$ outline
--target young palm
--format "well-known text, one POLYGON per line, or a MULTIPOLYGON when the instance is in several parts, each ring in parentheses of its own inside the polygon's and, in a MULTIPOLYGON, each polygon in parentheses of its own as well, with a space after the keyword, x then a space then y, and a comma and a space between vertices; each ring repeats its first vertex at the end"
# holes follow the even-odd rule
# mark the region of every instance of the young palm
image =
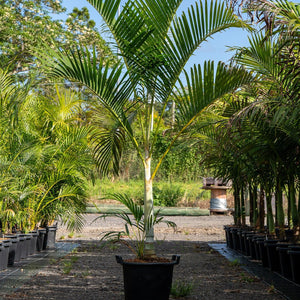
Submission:
MULTIPOLYGON (((203 67, 196 65, 188 72, 184 68, 189 59, 201 44, 215 33, 234 26, 239 27, 244 26, 224 4, 217 2, 198 2, 179 17, 176 13, 183 0, 149 0, 127 1, 120 13, 118 11, 121 1, 88 0, 97 9, 110 31, 123 61, 113 66, 105 65, 104 60, 97 64, 96 53, 90 53, 82 49, 69 53, 61 52, 57 55, 53 52, 49 51, 44 60, 52 75, 62 77, 77 82, 86 86, 97 96, 102 109, 106 111, 114 122, 109 130, 103 130, 101 136, 97 135, 97 144, 95 148, 95 155, 99 168, 106 173, 111 164, 117 172, 126 137, 133 144, 144 168, 144 202, 145 222, 153 216, 153 206, 152 183, 159 167, 175 142, 196 119, 207 105, 226 94, 234 91, 242 85, 251 81, 251 75, 240 69, 226 66, 221 63, 215 66, 213 62, 205 62, 203 67), (173 129, 173 139, 155 167, 151 169, 151 163, 155 142, 160 131, 165 110, 171 98, 175 99, 177 124, 173 129), (142 139, 138 139, 132 127, 133 120, 139 122, 139 126, 142 130, 142 139), (160 113, 153 123, 153 116, 156 102, 160 102, 162 109, 160 113)), ((145 253, 150 256, 155 254, 153 226, 147 228, 145 253)))

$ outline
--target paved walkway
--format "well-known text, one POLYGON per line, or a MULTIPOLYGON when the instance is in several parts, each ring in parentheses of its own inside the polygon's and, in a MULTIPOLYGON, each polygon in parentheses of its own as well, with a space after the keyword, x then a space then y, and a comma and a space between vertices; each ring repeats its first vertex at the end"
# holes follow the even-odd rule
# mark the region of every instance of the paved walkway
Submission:
POLYGON ((6 294, 10 294, 23 285, 23 283, 36 274, 42 269, 50 265, 52 261, 64 256, 80 245, 76 243, 66 243, 60 242, 56 244, 56 249, 39 252, 25 259, 23 259, 19 262, 15 263, 13 267, 10 267, 6 270, 0 272, 0 300, 6 294))
POLYGON ((261 279, 265 282, 271 286, 274 286, 276 290, 280 292, 286 299, 293 300, 300 300, 300 285, 296 284, 297 283, 291 281, 284 277, 279 273, 270 271, 268 268, 263 267, 259 261, 253 260, 239 253, 238 252, 227 247, 226 244, 210 244, 208 245, 217 251, 225 257, 230 261, 238 261, 241 267, 251 274, 261 279))

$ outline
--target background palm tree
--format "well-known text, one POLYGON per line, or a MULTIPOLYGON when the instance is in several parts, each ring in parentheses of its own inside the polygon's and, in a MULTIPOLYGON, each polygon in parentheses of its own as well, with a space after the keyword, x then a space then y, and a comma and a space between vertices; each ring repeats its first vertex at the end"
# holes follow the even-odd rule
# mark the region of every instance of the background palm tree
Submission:
POLYGON ((291 228, 297 228, 299 220, 299 203, 297 212, 296 197, 296 188, 299 177, 299 72, 299 32, 300 6, 286 1, 271 2, 265 1, 256 1, 258 14, 268 12, 274 21, 268 23, 267 30, 252 34, 249 38, 250 47, 236 48, 237 52, 233 59, 237 63, 250 70, 255 74, 256 80, 244 90, 240 91, 238 102, 226 97, 224 103, 219 106, 224 109, 215 110, 219 117, 218 126, 213 127, 213 134, 207 134, 204 158, 207 164, 214 169, 216 175, 233 181, 235 200, 235 223, 240 225, 243 218, 242 198, 244 194, 239 192, 247 187, 250 193, 251 203, 251 226, 259 225, 260 229, 264 228, 264 195, 266 196, 267 208, 267 221, 270 234, 274 232, 274 225, 278 225, 282 230, 284 226, 283 193, 285 189, 288 199, 288 223, 291 228), (257 198, 253 189, 255 185, 261 189, 260 205, 255 204, 257 198), (271 205, 271 197, 274 192, 276 201, 275 216, 271 205), (259 218, 256 217, 259 207, 259 218))

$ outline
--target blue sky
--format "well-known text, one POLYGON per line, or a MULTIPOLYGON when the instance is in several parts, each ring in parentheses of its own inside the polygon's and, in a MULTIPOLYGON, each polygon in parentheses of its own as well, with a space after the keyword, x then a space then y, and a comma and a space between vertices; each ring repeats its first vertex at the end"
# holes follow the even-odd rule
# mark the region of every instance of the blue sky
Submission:
MULTIPOLYGON (((248 44, 247 32, 245 30, 239 29, 234 28, 217 34, 211 39, 204 43, 202 45, 195 53, 188 63, 187 68, 188 68, 194 64, 202 64, 206 60, 210 60, 228 62, 228 61, 232 55, 231 53, 227 51, 227 46, 247 46, 248 44)), ((89 9, 91 17, 97 24, 99 27, 101 24, 101 19, 99 15, 95 9, 85 0, 63 0, 63 4, 67 9, 69 14, 72 11, 73 7, 81 8, 85 6, 89 9)), ((188 7, 195 3, 195 0, 184 0, 180 8, 180 11, 187 11, 188 7)), ((300 0, 297 0, 292 2, 299 3, 300 0)))

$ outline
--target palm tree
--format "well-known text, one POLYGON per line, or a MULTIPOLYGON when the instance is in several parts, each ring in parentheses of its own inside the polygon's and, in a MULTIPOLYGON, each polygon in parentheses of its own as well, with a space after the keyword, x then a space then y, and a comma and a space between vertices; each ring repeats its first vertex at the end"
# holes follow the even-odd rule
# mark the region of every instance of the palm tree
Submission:
MULTIPOLYGON (((121 59, 115 66, 109 66, 102 61, 98 65, 95 51, 91 54, 82 48, 70 53, 61 52, 57 56, 51 49, 43 57, 44 62, 54 77, 61 77, 84 85, 94 93, 102 107, 102 111, 106 111, 114 123, 96 136, 95 157, 100 170, 106 173, 111 165, 117 173, 126 138, 132 143, 144 168, 144 200, 145 222, 153 220, 153 206, 152 183, 163 160, 179 137, 183 134, 209 104, 252 80, 251 75, 240 68, 228 67, 221 63, 205 62, 203 67, 196 65, 189 71, 184 69, 187 62, 200 45, 214 34, 228 28, 245 26, 222 2, 198 2, 179 17, 176 13, 183 0, 149 0, 127 1, 119 15, 118 10, 121 1, 89 0, 99 13, 110 31, 118 49, 121 59), (176 124, 169 128, 173 133, 173 138, 155 167, 151 168, 151 160, 155 150, 154 146, 161 128, 166 107, 173 98, 176 103, 176 124), (138 122, 142 132, 142 139, 137 138, 132 126, 134 121, 138 122), (152 117, 158 102, 162 108, 154 123, 152 117)), ((150 256, 155 255, 154 242, 154 230, 152 226, 147 230, 145 254, 150 256)))
MULTIPOLYGON (((267 221, 270 233, 274 232, 274 221, 271 203, 271 196, 274 191, 276 199, 275 223, 283 229, 284 223, 284 217, 282 193, 286 186, 289 201, 288 210, 289 226, 296 228, 299 221, 299 205, 297 212, 295 183, 299 177, 299 87, 299 40, 300 6, 286 1, 280 1, 273 3, 266 1, 256 1, 263 5, 263 14, 267 11, 272 15, 274 22, 266 25, 271 31, 256 33, 249 38, 250 46, 245 48, 238 48, 238 53, 234 58, 237 63, 254 72, 257 80, 239 95, 246 105, 239 107, 233 107, 232 103, 226 103, 224 107, 233 108, 224 125, 218 127, 218 138, 223 138, 222 147, 217 148, 216 138, 210 136, 214 141, 214 148, 207 151, 206 158, 214 168, 217 175, 230 179, 235 183, 235 169, 239 179, 245 178, 244 182, 235 185, 235 190, 247 185, 251 191, 253 184, 259 186, 266 196, 267 208, 267 221), (233 151, 235 153, 233 161, 231 158, 233 151)), ((236 199, 236 221, 238 224, 241 213, 240 207, 242 207, 242 195, 236 199)), ((263 204, 260 208, 260 228, 264 226, 264 207, 263 204)), ((254 205, 251 212, 255 212, 258 205, 254 205)), ((250 216, 253 226, 255 220, 250 216)), ((223 115, 218 118, 222 121, 223 115)), ((235 101, 235 106, 239 102, 235 101)))

